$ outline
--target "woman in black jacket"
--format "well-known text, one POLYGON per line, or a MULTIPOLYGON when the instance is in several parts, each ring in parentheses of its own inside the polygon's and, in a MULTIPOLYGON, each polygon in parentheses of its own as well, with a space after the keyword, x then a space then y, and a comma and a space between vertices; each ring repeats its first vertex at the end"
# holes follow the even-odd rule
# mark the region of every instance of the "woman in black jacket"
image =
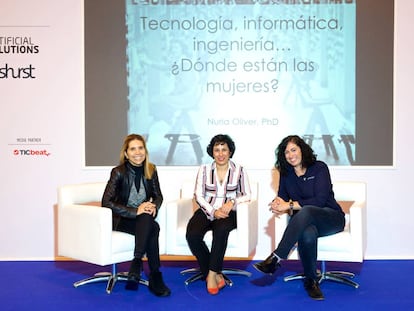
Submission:
POLYGON ((170 296, 170 289, 165 285, 160 271, 159 242, 159 234, 160 228, 155 219, 163 200, 157 173, 156 166, 150 162, 144 138, 136 134, 130 134, 125 139, 120 154, 120 164, 112 169, 102 200, 102 206, 110 208, 113 212, 113 229, 135 235, 135 243, 134 258, 131 263, 126 289, 131 290, 137 290, 142 269, 142 257, 146 254, 150 271, 149 280, 149 289, 157 296, 170 296))

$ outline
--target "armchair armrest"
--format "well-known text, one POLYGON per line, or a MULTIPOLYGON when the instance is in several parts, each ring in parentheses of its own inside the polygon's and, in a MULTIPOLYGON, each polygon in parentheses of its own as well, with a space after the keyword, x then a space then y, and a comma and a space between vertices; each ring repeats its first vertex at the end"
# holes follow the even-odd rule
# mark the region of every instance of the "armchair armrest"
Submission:
POLYGON ((58 223, 59 239, 58 243, 59 251, 59 255, 75 258, 87 262, 98 264, 95 258, 103 258, 107 257, 111 254, 112 228, 112 211, 108 208, 89 205, 70 204, 60 208, 58 223))
POLYGON ((247 203, 241 203, 237 205, 237 231, 238 239, 240 243, 239 247, 239 251, 245 254, 246 257, 249 256, 256 246, 258 241, 258 204, 257 200, 253 200, 247 203))
POLYGON ((354 202, 354 204, 350 207, 349 220, 349 230, 351 237, 352 243, 352 251, 354 255, 354 258, 358 258, 361 263, 363 260, 364 252, 366 244, 366 236, 365 227, 366 229, 365 221, 366 217, 365 216, 366 210, 365 205, 365 201, 354 202))
POLYGON ((288 214, 285 213, 278 217, 274 216, 275 222, 275 245, 277 246, 280 242, 282 238, 284 232, 287 226, 289 219, 288 214))
POLYGON ((166 213, 168 221, 167 222, 167 232, 173 232, 178 227, 182 227, 186 226, 188 221, 191 217, 193 213, 193 208, 192 199, 181 199, 168 202, 165 207, 166 209, 166 213))
POLYGON ((185 230, 187 224, 193 213, 193 206, 191 197, 184 199, 180 199, 168 202, 165 207, 166 209, 166 254, 183 255, 191 255, 190 251, 186 245, 186 241, 179 240, 179 234, 177 234, 177 230, 185 230))

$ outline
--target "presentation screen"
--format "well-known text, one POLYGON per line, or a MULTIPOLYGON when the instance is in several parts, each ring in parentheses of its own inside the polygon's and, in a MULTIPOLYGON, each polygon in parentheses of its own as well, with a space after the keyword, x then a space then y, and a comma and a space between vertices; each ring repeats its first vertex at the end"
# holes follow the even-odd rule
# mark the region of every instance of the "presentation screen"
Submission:
MULTIPOLYGON (((137 132, 146 138, 151 161, 160 166, 197 165, 211 160, 206 152, 206 147, 212 136, 220 133, 230 135, 236 143, 235 160, 250 168, 268 168, 275 160, 275 149, 282 138, 292 134, 300 135, 311 145, 319 159, 333 166, 393 165, 392 118, 392 41, 393 15, 388 13, 386 20, 380 20, 374 6, 364 10, 360 5, 363 1, 248 0, 230 1, 128 0, 107 12, 119 16, 112 20, 110 14, 103 20, 119 31, 110 38, 106 37, 107 43, 116 43, 118 53, 100 52, 101 58, 109 55, 109 59, 98 61, 96 53, 86 51, 86 78, 86 86, 90 86, 104 76, 106 81, 99 87, 86 88, 86 165, 116 165, 113 155, 117 155, 124 135, 137 132), (381 60, 384 64, 366 65, 377 57, 364 52, 365 39, 371 36, 385 37, 390 45, 381 60), (113 123, 119 139, 106 143, 110 157, 93 156, 101 146, 97 137, 112 127, 113 123), (107 116, 101 127, 107 127, 101 132, 94 126, 95 138, 88 131, 101 111, 107 111, 107 116), (102 67, 103 63, 111 64, 112 74, 106 75, 90 74, 91 70, 102 67), (95 90, 100 99, 91 99, 87 89, 95 90), (121 85, 116 92, 111 91, 102 85, 121 85), (107 100, 114 94, 119 94, 117 99, 107 100), (387 25, 387 32, 377 31, 387 25), (369 72, 374 65, 377 73, 369 72), (371 76, 371 84, 364 80, 371 76), (381 148, 371 145, 381 143, 381 148), (108 83, 113 78, 116 82, 108 83)), ((85 5, 86 48, 98 46, 89 42, 91 28, 98 28, 100 22, 87 22, 89 9, 94 9, 92 4, 85 5)))

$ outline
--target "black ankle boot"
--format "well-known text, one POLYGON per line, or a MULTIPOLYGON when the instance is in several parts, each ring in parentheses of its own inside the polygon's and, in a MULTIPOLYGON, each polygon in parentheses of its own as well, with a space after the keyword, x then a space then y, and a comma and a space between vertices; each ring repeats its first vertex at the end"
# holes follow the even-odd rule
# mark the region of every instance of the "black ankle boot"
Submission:
POLYGON ((151 272, 149 278, 149 290, 155 295, 161 297, 169 296, 171 293, 170 289, 166 286, 163 280, 161 272, 151 272))
POLYGON ((141 275, 142 266, 142 262, 141 258, 140 258, 135 257, 131 263, 130 270, 129 270, 127 282, 125 288, 128 290, 137 290, 138 288, 141 275))
POLYGON ((272 253, 272 254, 263 261, 258 263, 255 263, 253 266, 259 271, 266 274, 272 274, 276 271, 279 266, 280 268, 280 264, 277 257, 272 253))
POLYGON ((304 287, 308 294, 312 299, 319 300, 324 300, 324 297, 322 291, 321 291, 319 286, 319 282, 315 280, 309 278, 305 278, 304 281, 304 287))

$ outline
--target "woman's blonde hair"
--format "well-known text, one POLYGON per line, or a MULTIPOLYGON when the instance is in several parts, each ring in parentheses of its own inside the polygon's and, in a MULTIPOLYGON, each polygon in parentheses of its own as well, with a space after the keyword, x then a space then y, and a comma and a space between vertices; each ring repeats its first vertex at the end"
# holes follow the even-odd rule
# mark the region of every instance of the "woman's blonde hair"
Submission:
POLYGON ((142 142, 145 150, 145 159, 143 163, 144 169, 144 174, 146 179, 151 179, 152 176, 155 170, 155 165, 149 161, 149 155, 145 140, 143 136, 136 134, 131 134, 127 136, 126 136, 123 143, 120 153, 120 164, 124 164, 127 160, 126 156, 125 154, 128 148, 131 141, 138 140, 142 142))

